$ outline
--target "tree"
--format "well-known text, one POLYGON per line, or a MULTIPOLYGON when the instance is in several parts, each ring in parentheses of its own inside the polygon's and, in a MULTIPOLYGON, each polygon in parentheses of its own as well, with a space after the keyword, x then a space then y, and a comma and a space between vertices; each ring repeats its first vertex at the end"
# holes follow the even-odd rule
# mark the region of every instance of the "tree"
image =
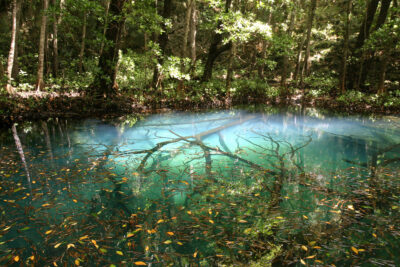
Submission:
POLYGON ((317 0, 311 0, 311 4, 308 17, 307 28, 307 35, 305 45, 306 45, 306 49, 305 56, 303 62, 303 67, 302 69, 300 82, 301 86, 303 86, 303 82, 304 76, 308 76, 310 71, 310 60, 309 62, 310 56, 310 45, 312 28, 314 20, 316 7, 317 5, 317 0))
POLYGON ((163 3, 163 9, 162 16, 164 20, 162 24, 162 32, 160 36, 158 38, 158 42, 161 55, 157 56, 158 65, 155 66, 153 74, 152 87, 154 88, 158 88, 161 82, 160 68, 161 68, 164 62, 164 55, 165 55, 168 42, 168 28, 165 22, 167 20, 170 18, 172 9, 172 0, 164 0, 163 3))
POLYGON ((13 94, 14 90, 11 83, 12 81, 12 77, 14 64, 16 55, 17 43, 17 38, 19 27, 17 17, 18 19, 18 13, 19 5, 17 0, 13 0, 12 4, 13 8, 12 15, 12 34, 10 47, 8 59, 7 64, 7 80, 6 89, 9 94, 13 94))
MULTIPOLYGON (((204 68, 203 76, 202 77, 202 81, 205 82, 211 79, 214 63, 218 56, 222 53, 229 50, 231 48, 232 44, 231 42, 221 45, 222 41, 223 41, 223 37, 222 33, 219 33, 218 30, 221 30, 222 24, 222 20, 219 20, 217 24, 217 32, 215 33, 214 34, 208 51, 207 58, 204 68)), ((228 13, 232 2, 232 0, 226 0, 225 5, 225 13, 228 13)))
POLYGON ((352 1, 351 0, 347 0, 346 17, 345 28, 344 32, 343 51, 343 55, 342 59, 340 73, 341 71, 340 78, 340 85, 339 83, 341 93, 344 94, 346 90, 346 80, 347 64, 349 45, 349 31, 350 17, 352 1))
POLYGON ((107 42, 104 46, 102 53, 99 60, 99 69, 91 86, 91 93, 96 96, 111 97, 115 94, 117 89, 116 78, 120 37, 122 28, 125 18, 123 8, 126 1, 124 0, 111 0, 109 8, 109 17, 105 35, 107 42))
POLYGON ((40 32, 39 53, 38 69, 37 74, 37 78, 36 89, 37 91, 41 91, 44 87, 45 86, 44 81, 44 66, 45 54, 46 38, 47 16, 48 4, 48 0, 43 0, 43 5, 42 16, 40 32))

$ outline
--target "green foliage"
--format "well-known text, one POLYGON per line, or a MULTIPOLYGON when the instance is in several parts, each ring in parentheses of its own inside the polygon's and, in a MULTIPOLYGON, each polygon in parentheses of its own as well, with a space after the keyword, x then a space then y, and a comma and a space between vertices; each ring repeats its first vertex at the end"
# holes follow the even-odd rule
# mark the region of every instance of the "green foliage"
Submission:
POLYGON ((255 101, 262 101, 267 98, 275 97, 279 95, 279 89, 277 88, 270 87, 267 82, 261 79, 240 79, 234 81, 231 89, 234 100, 239 102, 255 101))
POLYGON ((348 91, 344 94, 340 96, 336 99, 340 104, 349 105, 356 104, 360 104, 364 101, 365 95, 365 94, 359 91, 351 90, 352 91, 348 91))
POLYGON ((334 91, 337 87, 339 83, 338 79, 335 77, 330 73, 323 72, 321 73, 314 73, 314 74, 310 76, 305 78, 304 81, 305 87, 309 89, 308 94, 313 97, 329 96, 330 93, 334 91))

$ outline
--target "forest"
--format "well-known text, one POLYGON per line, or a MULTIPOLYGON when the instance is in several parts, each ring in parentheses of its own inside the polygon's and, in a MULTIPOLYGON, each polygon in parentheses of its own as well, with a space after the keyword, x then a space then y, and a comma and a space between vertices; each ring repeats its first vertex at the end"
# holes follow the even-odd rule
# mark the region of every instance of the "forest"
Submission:
POLYGON ((78 113, 83 105, 88 113, 128 111, 146 108, 175 108, 229 106, 233 104, 260 103, 299 103, 330 107, 335 109, 393 113, 399 110, 400 59, 399 54, 400 22, 398 0, 342 0, 336 1, 314 0, 262 0, 258 1, 220 0, 167 0, 163 1, 87 0, 29 0, 2 0, 0 8, 0 37, 1 115, 3 120, 37 111, 45 117, 51 114, 78 113))
POLYGON ((400 266, 400 37, 400 0, 4 0, 0 0, 0 266, 249 266, 254 267, 293 266, 400 266))

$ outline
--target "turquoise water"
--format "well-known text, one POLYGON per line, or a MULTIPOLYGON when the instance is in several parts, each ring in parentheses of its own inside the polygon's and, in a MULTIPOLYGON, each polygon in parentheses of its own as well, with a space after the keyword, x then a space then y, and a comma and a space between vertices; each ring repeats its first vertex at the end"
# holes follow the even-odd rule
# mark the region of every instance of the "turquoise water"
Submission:
POLYGON ((9 129, 0 129, 0 264, 4 265, 131 266, 187 266, 191 265, 214 266, 321 265, 400 266, 399 248, 400 244, 400 194, 400 119, 396 117, 373 118, 329 116, 312 109, 303 111, 262 111, 252 112, 240 110, 214 111, 199 113, 171 113, 138 117, 131 116, 110 121, 52 119, 45 121, 20 123, 9 129))

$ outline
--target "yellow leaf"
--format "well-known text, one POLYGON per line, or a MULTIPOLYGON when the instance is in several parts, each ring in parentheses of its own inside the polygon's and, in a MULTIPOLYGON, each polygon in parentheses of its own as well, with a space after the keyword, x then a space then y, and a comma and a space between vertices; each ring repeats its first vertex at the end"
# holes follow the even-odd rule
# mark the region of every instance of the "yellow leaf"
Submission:
POLYGON ((306 215, 303 215, 304 220, 305 219, 309 219, 308 218, 306 215))
POLYGON ((181 246, 184 244, 178 241, 177 244, 181 246))
POLYGON ((123 256, 123 252, 121 251, 116 251, 116 254, 123 256))
POLYGON ((316 263, 320 263, 322 264, 324 263, 320 260, 315 260, 316 263))
POLYGON ((177 219, 177 217, 173 217, 170 219, 175 220, 177 219))
POLYGON ((81 237, 80 236, 79 240, 83 240, 88 238, 90 236, 86 235, 81 237))
POLYGON ((191 215, 193 213, 191 211, 187 211, 187 214, 191 215))
POLYGON ((357 248, 353 247, 351 247, 351 249, 355 254, 359 254, 357 253, 359 252, 357 248))
POLYGON ((72 247, 76 248, 75 247, 75 245, 71 243, 67 245, 67 249, 68 249, 72 247))
POLYGON ((245 220, 239 220, 239 223, 247 223, 247 221, 245 220))
POLYGON ((377 236, 374 232, 373 235, 372 233, 373 237, 377 238, 377 236))
POLYGON ((129 238, 135 235, 133 234, 135 233, 128 233, 127 236, 127 238, 129 238))
POLYGON ((58 243, 54 246, 54 248, 58 248, 62 243, 62 242, 58 243))
POLYGON ((161 219, 157 221, 157 224, 165 222, 163 221, 165 220, 161 219))
POLYGON ((166 244, 171 244, 173 242, 171 240, 167 240, 162 243, 166 244))
POLYGON ((79 202, 75 199, 73 199, 73 202, 75 203, 79 202))
POLYGON ((277 219, 285 219, 283 217, 279 216, 277 217, 275 218, 277 219))
POLYGON ((304 251, 308 251, 308 248, 306 246, 302 245, 301 247, 304 251))
POLYGON ((256 198, 257 197, 261 195, 258 193, 255 194, 256 198))
POLYGON ((196 258, 198 253, 197 250, 193 255, 194 258, 196 258))
POLYGON ((365 252, 365 249, 358 249, 359 252, 365 252))
POLYGON ((74 263, 75 263, 75 265, 79 266, 80 264, 80 260, 78 259, 76 259, 74 263))
POLYGON ((145 249, 145 251, 149 251, 149 246, 146 246, 145 249))
POLYGON ((214 221, 210 219, 209 222, 212 224, 214 224, 214 221))
POLYGON ((47 235, 53 232, 53 230, 49 230, 44 233, 47 235))
POLYGON ((91 240, 92 244, 98 249, 100 247, 96 244, 98 243, 94 240, 91 240))
POLYGON ((53 262, 53 266, 57 267, 59 265, 55 262, 53 262))
POLYGON ((18 255, 13 258, 15 262, 17 262, 21 259, 20 258, 18 255))
POLYGON ((133 263, 136 265, 141 266, 146 266, 147 264, 145 262, 141 261, 138 261, 133 263))
POLYGON ((172 232, 167 232, 168 235, 173 236, 175 234, 172 232))
POLYGON ((300 259, 301 264, 306 265, 306 262, 302 259, 300 259))
POLYGON ((44 207, 50 206, 50 204, 46 203, 41 206, 44 207))
POLYGON ((314 255, 306 257, 306 259, 311 259, 315 258, 316 255, 314 255))
POLYGON ((28 258, 29 259, 33 261, 35 258, 35 256, 33 255, 28 258))
POLYGON ((319 246, 315 246, 312 248, 317 249, 321 249, 321 247, 319 246))

